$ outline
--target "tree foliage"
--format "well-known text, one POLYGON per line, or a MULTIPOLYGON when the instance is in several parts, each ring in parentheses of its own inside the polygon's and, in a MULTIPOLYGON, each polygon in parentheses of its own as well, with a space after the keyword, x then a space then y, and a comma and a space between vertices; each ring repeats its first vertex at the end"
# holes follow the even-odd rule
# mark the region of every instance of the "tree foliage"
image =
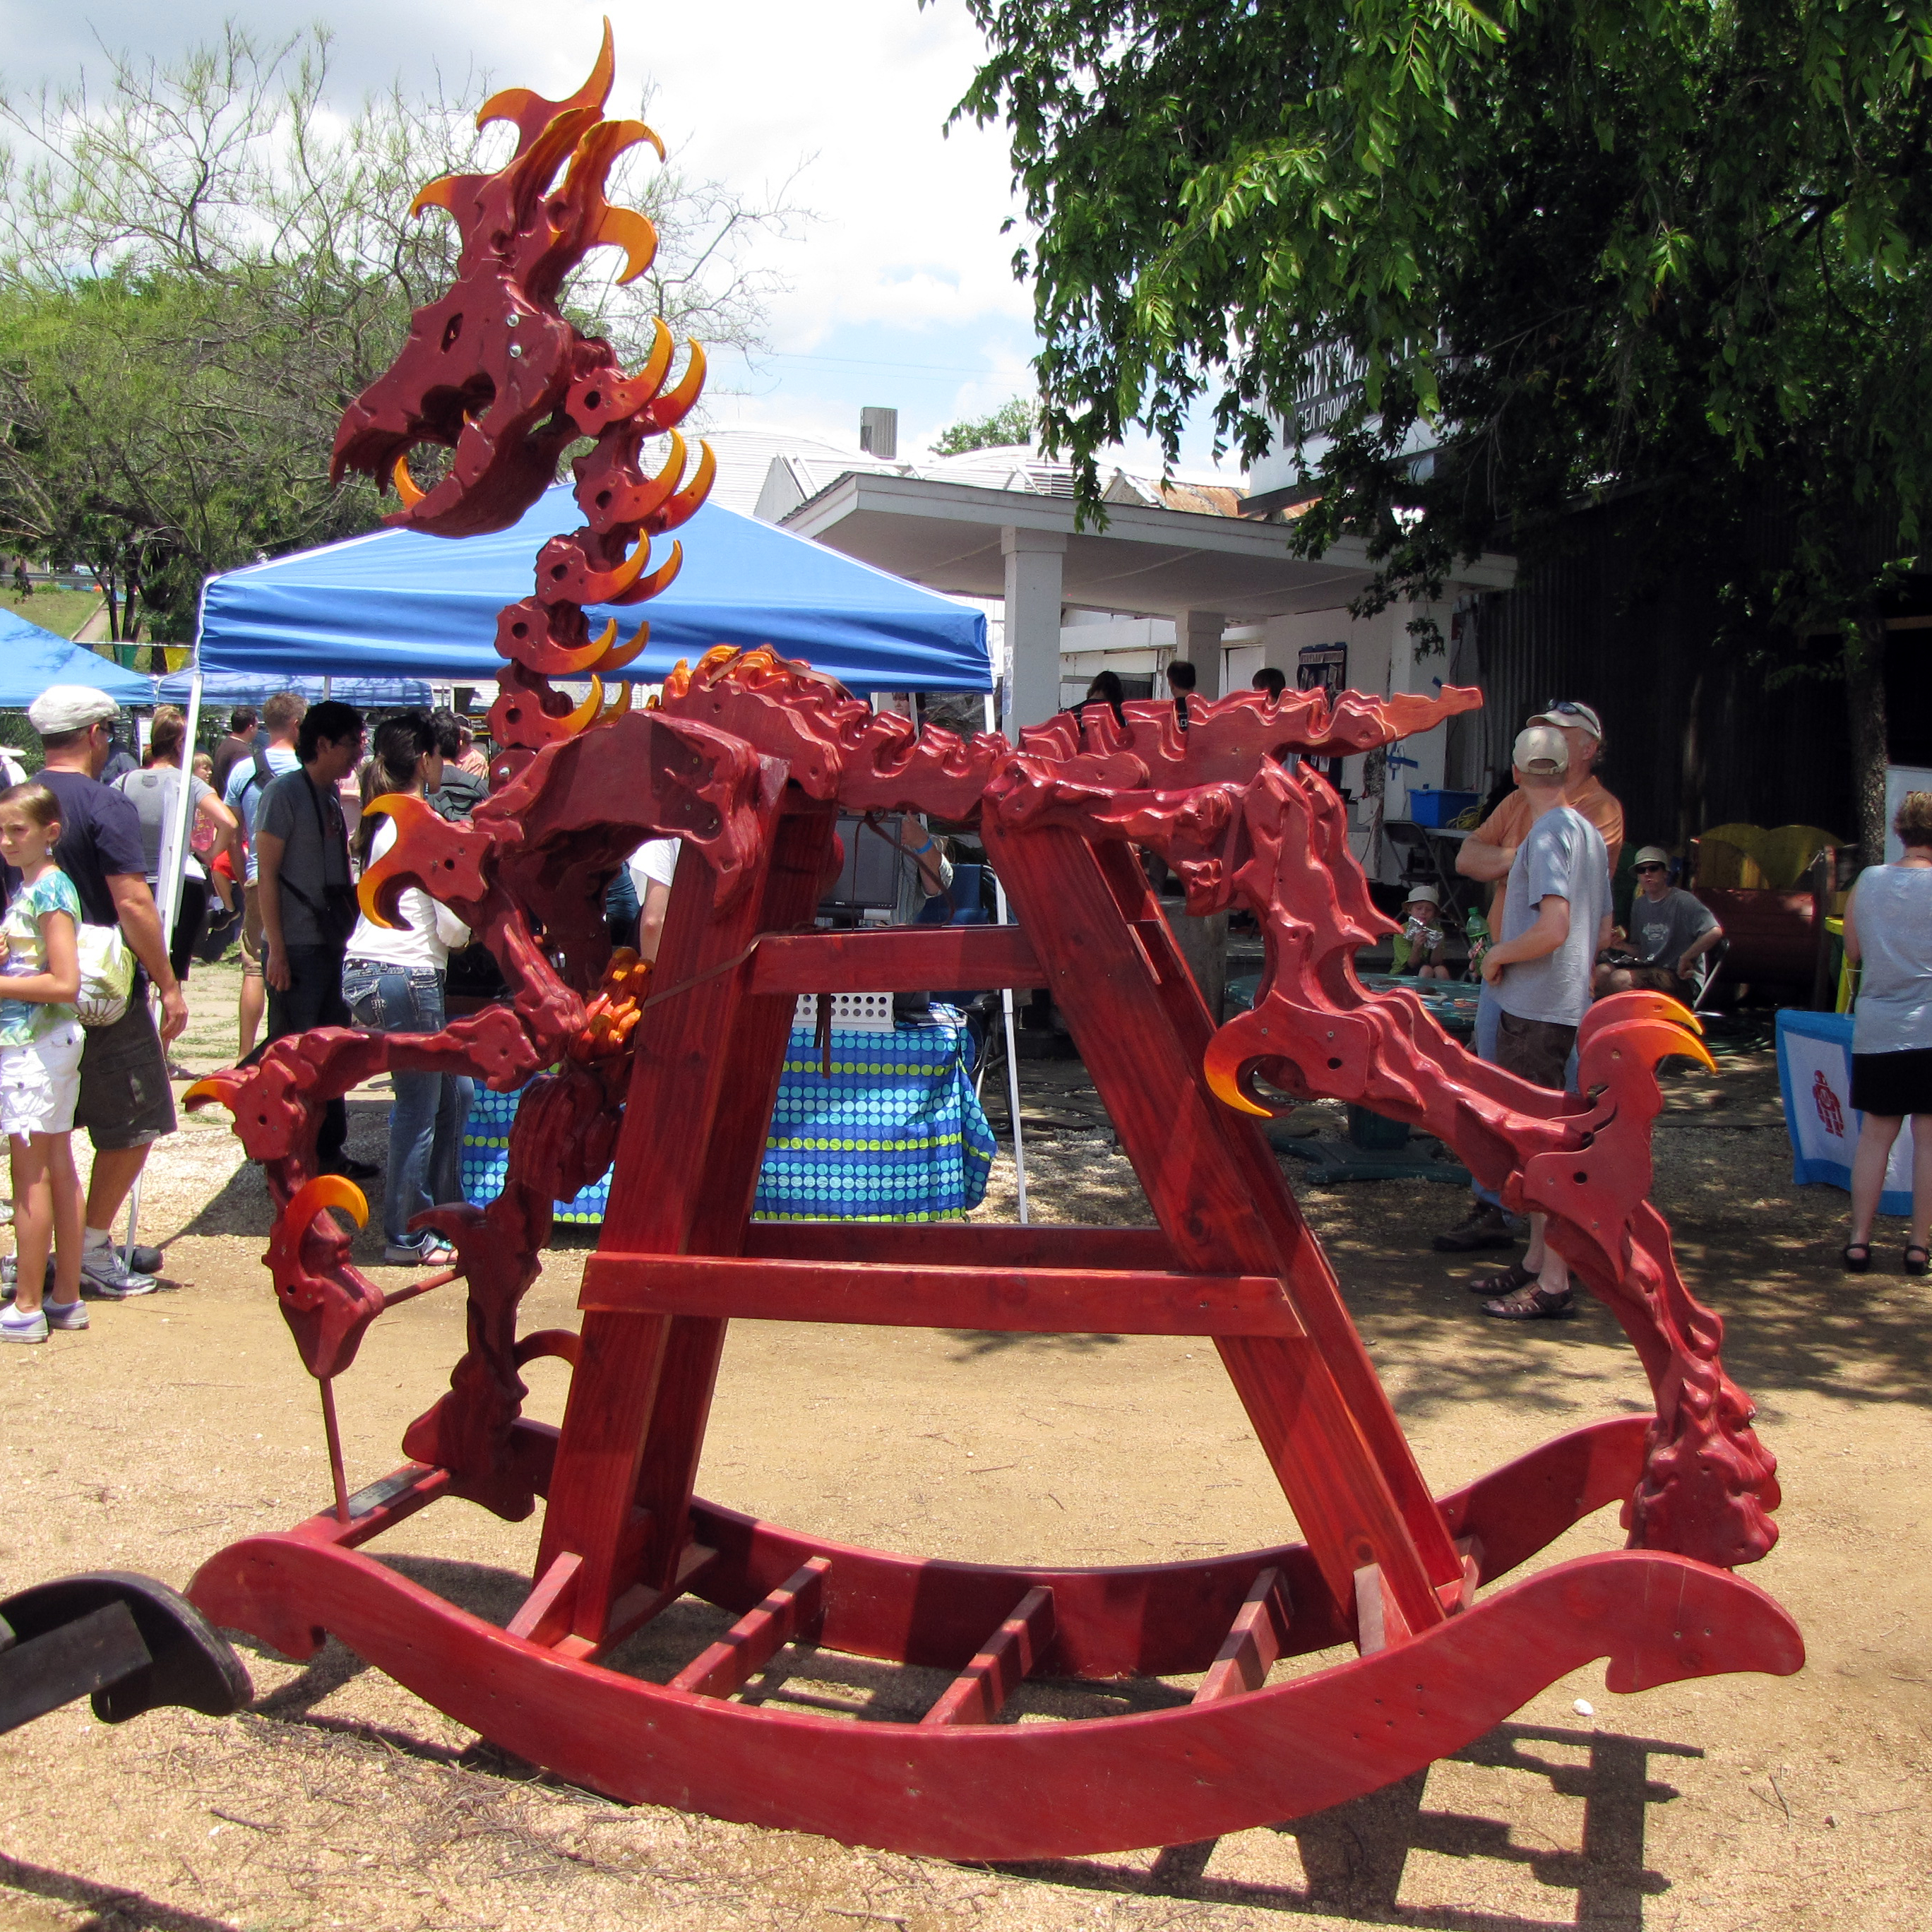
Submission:
POLYGON ((1034 405, 1026 398, 1016 396, 984 418, 963 419, 942 430, 932 446, 941 456, 963 454, 984 448, 1030 444, 1036 430, 1038 418, 1034 405))
POLYGON ((1036 284, 1043 428, 1096 488, 1096 453, 1137 423, 1174 449, 1190 409, 1210 397, 1220 434, 1252 460, 1321 395, 1335 411, 1310 459, 1321 499, 1296 527, 1297 545, 1317 552, 1343 530, 1366 536, 1382 568, 1375 595, 1431 591, 1459 560, 1492 544, 1534 557, 1568 506, 1619 498, 1634 546, 1657 567, 1712 575, 1732 604, 1790 626, 1842 626, 1867 838, 1883 745, 1880 610, 1918 551, 1932 482, 1932 0, 1496 0, 1486 12, 1468 0, 1228 0, 1204 8, 1161 0, 971 0, 991 48, 962 111, 1010 124, 1015 167, 1038 238, 1016 263, 1036 284), (1754 518, 1789 534, 1768 560, 1745 528, 1754 518), (1432 474, 1414 473, 1417 440, 1439 446, 1432 474))
MULTIPOLYGON (((326 472, 338 418, 346 403, 394 358, 413 308, 441 292, 454 269, 454 226, 440 212, 410 218, 416 190, 440 174, 501 164, 513 134, 473 127, 474 100, 411 98, 397 87, 344 116, 329 103, 327 33, 319 28, 269 44, 230 24, 219 41, 168 65, 114 59, 98 98, 83 82, 28 100, 0 98, 0 542, 60 561, 85 561, 120 591, 117 632, 146 616, 152 636, 188 635, 202 577, 250 559, 370 527, 379 511, 366 483, 331 490, 326 472)), ((749 253, 754 238, 791 218, 782 196, 759 205, 672 168, 644 168, 634 153, 612 190, 651 216, 662 238, 657 262, 637 284, 616 289, 609 256, 596 256, 572 291, 578 320, 638 352, 655 314, 710 341, 754 346, 770 282, 749 253)))

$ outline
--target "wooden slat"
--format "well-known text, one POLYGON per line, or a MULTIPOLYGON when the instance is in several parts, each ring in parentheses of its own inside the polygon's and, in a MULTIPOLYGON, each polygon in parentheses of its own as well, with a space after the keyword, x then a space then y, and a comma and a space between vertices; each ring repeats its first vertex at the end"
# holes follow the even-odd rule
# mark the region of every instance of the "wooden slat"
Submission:
POLYGON ((1038 1333, 1301 1336, 1303 1330, 1277 1280, 1263 1276, 1219 1276, 1132 1270, 961 1268, 600 1252, 587 1262, 579 1305, 587 1312, 705 1316, 1038 1333))
POLYGON ((784 1259, 988 1268, 1101 1268, 1178 1271, 1181 1265, 1166 1233, 1157 1226, 1090 1226, 1038 1222, 1025 1226, 956 1221, 913 1223, 824 1222, 754 1222, 748 1230, 742 1251, 746 1255, 784 1259))
POLYGON ((0 1654, 0 1732, 12 1730, 78 1697, 97 1691, 151 1665, 154 1660, 124 1601, 114 1601, 34 1637, 21 1640, 0 1654))
POLYGON ((1366 1657, 1409 1641, 1413 1634, 1378 1564, 1363 1565, 1354 1573, 1358 1624, 1357 1644, 1360 1655, 1366 1657))
POLYGON ((1052 1640, 1055 1628, 1052 1591, 1037 1586, 1027 1592, 1011 1614, 920 1720, 924 1726, 944 1726, 990 1723, 997 1717, 1020 1682, 1030 1674, 1052 1640))
POLYGON ((670 1681, 670 1688, 698 1695, 727 1697, 737 1690, 788 1642, 814 1630, 823 1616, 823 1579, 831 1567, 830 1558, 818 1556, 809 1560, 670 1681))
POLYGON ((568 1630, 582 1559, 574 1553, 566 1552, 553 1558, 506 1628, 506 1634, 544 1645, 551 1644, 568 1630))
POLYGON ((1259 1690, 1281 1653, 1292 1618, 1282 1571, 1271 1566, 1260 1571, 1237 1615, 1219 1653, 1192 1700, 1197 1704, 1215 1702, 1226 1696, 1259 1690))
POLYGON ((645 1584, 634 1585, 616 1597, 610 1605, 602 1636, 595 1640, 572 1633, 559 1638, 552 1647, 558 1655, 579 1662, 599 1660, 681 1595, 699 1589, 719 1559, 718 1550, 694 1541, 686 1544, 671 1582, 661 1587, 645 1584))
POLYGON ((752 990, 758 994, 807 994, 825 992, 1030 988, 1045 982, 1030 944, 1016 926, 903 927, 884 930, 776 934, 762 939, 752 964, 752 990))

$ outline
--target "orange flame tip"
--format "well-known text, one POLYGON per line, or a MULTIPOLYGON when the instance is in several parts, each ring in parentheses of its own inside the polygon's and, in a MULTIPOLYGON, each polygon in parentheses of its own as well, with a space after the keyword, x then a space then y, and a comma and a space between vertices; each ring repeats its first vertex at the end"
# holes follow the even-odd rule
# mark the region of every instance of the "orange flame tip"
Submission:
POLYGON ((634 687, 631 682, 620 682, 617 697, 604 712, 600 722, 610 723, 627 714, 631 710, 634 687))
POLYGON ((325 1174, 310 1179, 291 1198, 281 1217, 290 1228, 299 1232, 322 1210, 334 1208, 348 1214, 359 1228, 366 1226, 369 1216, 368 1204, 361 1189, 344 1176, 325 1174))
MULTIPOLYGON (((649 626, 641 624, 634 635, 626 644, 607 650, 591 668, 599 673, 614 672, 629 664, 643 652, 649 640, 649 626)), ((615 620, 612 620, 608 634, 614 634, 615 620)))
POLYGON ((217 1102, 234 1110, 234 1098, 240 1084, 238 1076, 225 1073, 204 1077, 192 1084, 183 1094, 183 1106, 191 1111, 210 1102, 217 1102))
POLYGON ((432 206, 453 213, 453 202, 464 178, 453 174, 432 182, 423 188, 413 199, 408 212, 412 218, 418 215, 432 206))
POLYGON ((590 691, 584 700, 560 721, 564 729, 571 734, 580 734, 598 718, 602 709, 604 691, 603 681, 594 674, 590 676, 590 691))
POLYGON ((600 216, 588 246, 615 246, 624 249, 627 262, 616 280, 620 286, 628 284, 645 272, 656 256, 658 238, 655 227, 647 218, 636 211, 625 207, 610 207, 600 216))

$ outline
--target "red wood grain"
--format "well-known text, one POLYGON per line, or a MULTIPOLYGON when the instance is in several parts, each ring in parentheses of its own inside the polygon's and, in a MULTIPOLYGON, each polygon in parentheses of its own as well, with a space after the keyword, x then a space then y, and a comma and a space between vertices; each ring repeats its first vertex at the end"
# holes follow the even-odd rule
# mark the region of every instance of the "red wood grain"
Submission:
POLYGON ((812 1558, 721 1638, 670 1680, 670 1688, 695 1695, 728 1696, 742 1685, 789 1641, 811 1636, 822 1617, 822 1582, 831 1562, 826 1557, 812 1558))
POLYGON ((1293 1616, 1286 1601, 1282 1572, 1272 1565, 1260 1572, 1248 1592, 1214 1660, 1195 1693, 1195 1703, 1211 1702, 1226 1696, 1258 1690, 1265 1683, 1270 1669, 1282 1654, 1293 1616))
POLYGON ((1300 1336, 1304 1332, 1275 1278, 1088 1269, 1000 1269, 599 1253, 587 1263, 578 1305, 587 1311, 681 1316, 728 1313, 746 1318, 1038 1333, 1300 1336))
MULTIPOLYGON (((1352 1338, 1331 1274, 1303 1226, 1280 1172, 1252 1130, 1207 1092, 1201 1068, 1210 1025, 1198 992, 1171 945, 1161 957, 1123 922, 1123 910, 1142 910, 1149 900, 1144 880, 1126 853, 1107 868, 1083 838, 1047 825, 1012 835, 989 814, 982 821, 987 849, 1048 972, 1048 982, 1155 1212, 1186 1264, 1204 1272, 1280 1275, 1306 1324, 1332 1309, 1352 1338)), ((1434 1587, 1459 1575, 1454 1550, 1432 1514, 1412 1522, 1392 1491, 1384 1460, 1394 1454, 1413 1472, 1413 1458, 1373 1375, 1346 1400, 1323 1350, 1310 1342, 1220 1337, 1216 1345, 1337 1604, 1353 1606, 1353 1572, 1365 1561, 1378 1562, 1412 1624, 1423 1628, 1444 1615, 1434 1587), (1365 1439, 1358 1410, 1384 1409, 1394 1441, 1378 1457, 1365 1439)), ((1152 938, 1165 943, 1156 906, 1152 938)))
POLYGON ((1031 1672, 1052 1640, 1054 1626, 1054 1596, 1049 1586, 1034 1586, 1025 1595, 921 1719, 922 1726, 938 1726, 992 1724, 1020 1683, 1031 1672))
POLYGON ((190 1592, 204 1613, 284 1651, 301 1650, 314 1606, 326 1606, 328 1628, 358 1654, 456 1720, 560 1775, 626 1802, 656 1803, 910 1852, 959 1858, 1042 1857, 1191 1841, 1306 1815, 1374 1790, 1466 1746, 1564 1673, 1607 1656, 1609 1688, 1624 1693, 1732 1669, 1789 1674, 1802 1665, 1802 1644, 1790 1618, 1766 1593, 1734 1574, 1660 1552, 1625 1551, 1588 1556, 1540 1570, 1397 1647, 1213 1702, 1089 1720, 1019 1724, 866 1724, 680 1694, 516 1640, 362 1553, 267 1535, 234 1544, 205 1564, 190 1592))
POLYGON ((1112 1269, 1179 1271, 1182 1265, 1166 1233, 1156 1226, 1090 1226, 1039 1222, 1025 1225, 949 1221, 922 1223, 758 1221, 747 1229, 742 1253, 783 1260, 887 1263, 913 1266, 1112 1269))
POLYGON ((1018 926, 907 926, 874 931, 775 934, 762 939, 753 966, 754 991, 790 997, 823 992, 1029 988, 1044 982, 1028 939, 1018 926))

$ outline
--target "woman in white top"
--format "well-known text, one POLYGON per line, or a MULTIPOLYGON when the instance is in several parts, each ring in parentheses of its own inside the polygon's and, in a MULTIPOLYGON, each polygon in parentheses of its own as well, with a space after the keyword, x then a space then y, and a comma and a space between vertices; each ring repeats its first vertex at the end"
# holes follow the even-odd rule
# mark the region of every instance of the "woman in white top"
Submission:
POLYGON ((1852 1171, 1852 1226, 1841 1261, 1846 1272, 1864 1273, 1870 1265, 1871 1233, 1892 1148, 1905 1117, 1913 1124, 1913 1189, 1909 1240, 1902 1258, 1904 1274, 1923 1276, 1928 1270, 1928 1230, 1932 1230, 1932 792, 1910 794, 1903 800, 1893 826, 1904 848, 1899 862, 1863 871, 1846 904, 1843 927, 1845 955, 1862 969, 1855 1014, 1850 1100, 1863 1118, 1852 1171))
MULTIPOLYGON (((459 1162, 463 1130, 474 1099, 474 1083, 466 1076, 395 1070, 383 1220, 386 1262, 398 1265, 444 1264, 454 1258, 452 1250, 435 1234, 410 1229, 410 1220, 430 1207, 463 1200, 459 1162)), ((344 962, 342 992, 355 1024, 372 1030, 428 1034, 443 1028, 446 968, 450 952, 469 944, 468 927, 418 887, 400 894, 398 928, 384 928, 362 916, 352 935, 344 962)), ((416 710, 389 718, 376 728, 374 754, 362 776, 362 801, 392 792, 422 796, 440 782, 442 762, 429 714, 416 710)), ((355 841, 364 867, 387 851, 397 837, 394 821, 384 815, 362 820, 355 841)))

